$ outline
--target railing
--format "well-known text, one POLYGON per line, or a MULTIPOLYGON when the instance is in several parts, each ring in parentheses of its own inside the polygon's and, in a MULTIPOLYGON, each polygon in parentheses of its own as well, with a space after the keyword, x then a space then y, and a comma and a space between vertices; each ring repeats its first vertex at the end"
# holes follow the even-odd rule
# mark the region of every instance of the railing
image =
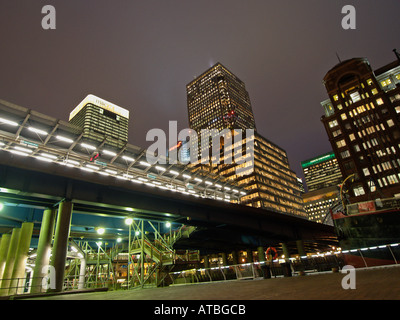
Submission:
POLYGON ((46 292, 47 288, 47 281, 45 285, 43 283, 43 279, 48 277, 36 277, 34 278, 20 278, 0 279, 1 285, 0 292, 0 296, 11 296, 24 294, 28 294, 34 292, 38 293, 41 292, 46 292), (34 279, 39 279, 36 285, 32 285, 34 279))
POLYGON ((328 256, 307 257, 287 260, 279 260, 263 262, 258 262, 208 268, 194 269, 170 273, 173 284, 180 284, 216 281, 238 280, 247 279, 258 279, 276 277, 289 277, 293 275, 301 275, 307 273, 329 271, 335 269, 339 270, 344 266, 344 262, 343 258, 332 254, 328 256))

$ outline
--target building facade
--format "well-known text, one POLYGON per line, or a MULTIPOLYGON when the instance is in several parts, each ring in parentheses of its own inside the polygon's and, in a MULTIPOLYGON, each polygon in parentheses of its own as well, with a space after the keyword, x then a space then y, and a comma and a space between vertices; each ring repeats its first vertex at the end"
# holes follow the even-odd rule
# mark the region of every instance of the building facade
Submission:
POLYGON ((340 198, 339 191, 339 187, 343 180, 339 165, 334 152, 330 152, 301 162, 302 169, 304 174, 308 191, 302 195, 304 203, 304 208, 308 216, 309 220, 320 223, 325 223, 327 219, 326 215, 329 214, 329 209, 338 202, 340 198))
MULTIPOLYGON (((250 153, 252 158, 248 158, 241 165, 237 162, 225 163, 226 156, 221 147, 220 163, 193 166, 193 170, 201 169, 225 178, 234 183, 245 188, 247 194, 239 199, 242 204, 271 210, 307 218, 302 206, 301 194, 295 173, 290 169, 286 152, 278 146, 256 132, 256 126, 248 93, 243 82, 225 67, 218 63, 187 85, 187 102, 190 128, 195 130, 199 136, 200 140, 204 137, 200 135, 202 129, 215 129, 219 131, 230 129, 234 137, 237 133, 233 129, 253 129, 254 131, 251 137, 246 136, 242 130, 243 135, 237 140, 241 142, 241 156, 248 157, 250 153), (245 151, 248 139, 253 139, 253 152, 249 153, 245 151)), ((231 153, 239 152, 234 145, 231 153)), ((205 148, 211 148, 208 144, 205 148)))
POLYGON ((305 177, 305 181, 309 192, 325 188, 332 186, 337 186, 342 183, 343 180, 339 165, 334 152, 331 152, 324 154, 301 162, 302 169, 305 177))
POLYGON ((356 202, 368 200, 372 197, 387 198, 400 195, 400 59, 374 71, 366 58, 354 58, 349 60, 341 62, 328 72, 324 78, 324 82, 329 98, 321 103, 326 113, 321 120, 324 125, 344 179, 350 202, 356 202))
POLYGON ((100 142, 107 140, 107 144, 121 149, 128 141, 129 111, 98 97, 92 95, 88 95, 70 114, 69 121, 70 123, 83 128, 83 137, 90 138, 100 142))

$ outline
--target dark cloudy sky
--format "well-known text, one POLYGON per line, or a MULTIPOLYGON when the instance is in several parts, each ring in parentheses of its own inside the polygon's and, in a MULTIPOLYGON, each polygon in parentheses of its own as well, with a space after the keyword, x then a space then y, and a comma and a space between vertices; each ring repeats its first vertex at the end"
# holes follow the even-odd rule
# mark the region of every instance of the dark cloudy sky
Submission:
POLYGON ((320 120, 323 112, 320 102, 327 98, 322 80, 327 71, 338 63, 336 51, 342 60, 357 57, 367 57, 374 69, 396 60, 392 50, 400 47, 400 0, 361 0, 357 1, 313 0, 196 0, 59 0, 0 0, 0 98, 67 121, 69 113, 89 92, 131 111, 129 142, 142 147, 147 147, 146 134, 152 128, 168 128, 168 120, 177 120, 179 129, 188 128, 185 85, 216 62, 220 62, 244 81, 250 96, 259 133, 286 150, 292 169, 301 175, 300 161, 330 151, 330 145, 320 120), (43 5, 52 4, 56 10, 56 30, 43 30, 41 26, 43 5), (352 4, 356 9, 356 30, 342 30, 342 6, 352 4))

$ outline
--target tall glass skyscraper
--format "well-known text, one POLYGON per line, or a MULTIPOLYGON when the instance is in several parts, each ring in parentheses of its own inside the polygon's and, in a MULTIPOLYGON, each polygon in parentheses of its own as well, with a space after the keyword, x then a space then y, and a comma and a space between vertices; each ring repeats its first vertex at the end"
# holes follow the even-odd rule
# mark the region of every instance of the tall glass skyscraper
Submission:
MULTIPOLYGON (((256 125, 249 96, 244 83, 235 75, 220 63, 218 63, 187 84, 187 103, 190 128, 195 130, 199 138, 203 139, 201 129, 216 129, 220 131, 231 128, 233 137, 236 133, 232 129, 240 129, 244 131, 248 129, 253 129, 254 133, 251 138, 254 142, 254 159, 248 160, 242 164, 233 163, 229 164, 224 163, 194 166, 193 170, 205 170, 244 187, 247 191, 246 195, 241 198, 241 204, 268 209, 274 211, 305 217, 300 190, 297 183, 297 178, 294 172, 290 169, 286 152, 281 148, 256 132, 256 125)), ((241 139, 243 148, 242 155, 246 158, 246 138, 244 134, 241 139)), ((224 156, 221 151, 221 159, 224 156)))

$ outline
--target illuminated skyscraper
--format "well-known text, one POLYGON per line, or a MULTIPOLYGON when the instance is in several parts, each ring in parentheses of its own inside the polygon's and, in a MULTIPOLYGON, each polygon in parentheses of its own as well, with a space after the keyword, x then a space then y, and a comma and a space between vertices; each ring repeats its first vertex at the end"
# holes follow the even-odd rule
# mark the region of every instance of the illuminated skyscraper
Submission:
POLYGON ((89 95, 70 113, 69 122, 82 128, 83 128, 83 137, 91 138, 100 142, 104 142, 107 138, 107 144, 120 148, 121 148, 128 142, 128 133, 129 111, 93 95, 89 95))
POLYGON ((221 130, 226 128, 235 129, 255 129, 256 127, 249 96, 244 83, 237 77, 221 64, 217 63, 201 75, 187 85, 187 103, 190 127, 199 133, 201 129, 216 129, 221 130))
MULTIPOLYGON (((244 134, 246 129, 253 129, 254 133, 251 138, 254 142, 254 159, 249 159, 246 150, 246 136, 242 134, 242 156, 248 159, 242 164, 233 163, 228 165, 222 161, 218 164, 207 165, 194 167, 194 171, 200 168, 220 176, 245 188, 248 193, 241 198, 241 203, 247 205, 295 215, 297 216, 306 217, 303 207, 302 200, 295 173, 290 168, 286 152, 281 148, 256 132, 256 125, 249 96, 244 83, 236 76, 221 64, 217 63, 187 85, 187 102, 190 128, 196 131, 201 141, 204 137, 200 134, 202 129, 216 129, 220 131, 227 129, 242 129, 244 134)), ((221 148, 221 159, 225 158, 221 148)), ((232 148, 232 152, 237 152, 237 149, 232 148)), ((232 136, 237 134, 232 130, 232 136)))
POLYGON ((330 99, 321 103, 325 110, 325 115, 321 118, 324 125, 334 152, 336 156, 344 179, 348 178, 346 186, 349 190, 350 202, 366 201, 372 197, 388 198, 400 195, 400 66, 400 57, 395 61, 374 71, 366 58, 355 58, 342 62, 329 71, 324 78, 324 83, 330 99))

